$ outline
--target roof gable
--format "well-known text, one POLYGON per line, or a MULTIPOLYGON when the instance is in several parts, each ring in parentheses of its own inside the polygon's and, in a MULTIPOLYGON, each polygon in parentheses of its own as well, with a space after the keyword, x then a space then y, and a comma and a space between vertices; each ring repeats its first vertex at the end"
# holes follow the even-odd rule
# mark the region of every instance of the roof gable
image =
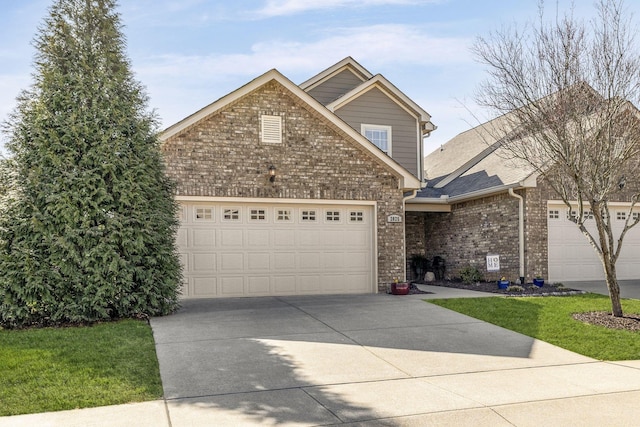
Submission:
POLYGON ((358 79, 363 82, 368 80, 374 76, 371 73, 351 57, 349 56, 300 84, 300 88, 306 92, 316 87, 342 72, 347 71, 353 74, 358 79))
POLYGON ((325 120, 350 140, 357 144, 377 162, 390 170, 399 178, 400 188, 404 190, 413 189, 419 189, 421 185, 420 181, 407 170, 376 147, 362 135, 356 131, 304 91, 276 70, 272 69, 236 90, 230 93, 166 129, 160 136, 161 143, 186 131, 192 127, 216 113, 235 101, 249 94, 270 82, 274 81, 281 85, 325 120))
POLYGON ((417 119, 421 124, 423 134, 427 134, 436 129, 436 126, 430 121, 431 115, 424 110, 384 77, 378 74, 350 91, 338 99, 327 105, 327 108, 332 111, 336 111, 371 90, 377 88, 399 106, 417 119))

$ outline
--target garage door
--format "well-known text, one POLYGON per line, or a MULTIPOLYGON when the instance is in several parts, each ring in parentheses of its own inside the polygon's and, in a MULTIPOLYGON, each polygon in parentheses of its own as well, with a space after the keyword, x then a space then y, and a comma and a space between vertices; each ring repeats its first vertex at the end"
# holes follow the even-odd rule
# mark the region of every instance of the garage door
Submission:
MULTIPOLYGON (((604 274, 602 265, 595 251, 590 245, 585 237, 574 223, 568 219, 569 211, 566 205, 549 203, 548 210, 549 280, 555 282, 589 280, 604 280, 604 274)), ((618 279, 623 280, 640 279, 640 224, 629 231, 625 237, 621 254, 616 264, 618 279)), ((629 207, 611 205, 613 229, 616 238, 620 235, 629 207)), ((594 219, 588 219, 586 225, 593 235, 597 236, 595 223, 594 219)), ((640 214, 640 210, 633 213, 634 216, 640 214)))
POLYGON ((374 231, 375 220, 372 205, 232 203, 183 203, 181 226, 178 233, 178 247, 182 257, 185 280, 183 292, 185 297, 225 297, 357 293, 369 293, 375 290, 374 231))

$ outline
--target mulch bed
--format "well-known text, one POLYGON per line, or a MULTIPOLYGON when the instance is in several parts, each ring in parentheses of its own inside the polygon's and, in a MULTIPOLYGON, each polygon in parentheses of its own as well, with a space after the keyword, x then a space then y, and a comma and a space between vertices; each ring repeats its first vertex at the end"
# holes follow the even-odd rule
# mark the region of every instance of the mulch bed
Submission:
POLYGON ((528 284, 522 285, 523 291, 517 291, 506 289, 499 289, 496 282, 481 282, 466 284, 461 281, 449 280, 426 282, 416 282, 427 285, 447 287, 493 293, 510 296, 553 296, 576 295, 586 293, 583 291, 546 283, 541 288, 532 284, 528 284))
POLYGON ((575 313, 571 316, 576 320, 593 325, 602 326, 612 329, 617 329, 640 332, 640 315, 630 314, 623 315, 622 317, 615 317, 610 313, 601 311, 597 312, 575 313))

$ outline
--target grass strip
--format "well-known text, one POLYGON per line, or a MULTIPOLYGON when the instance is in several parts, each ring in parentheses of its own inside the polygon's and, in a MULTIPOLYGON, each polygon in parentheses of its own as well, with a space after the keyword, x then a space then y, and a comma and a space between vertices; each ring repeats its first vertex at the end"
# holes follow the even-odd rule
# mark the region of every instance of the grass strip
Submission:
POLYGON ((123 320, 116 322, 96 324, 92 326, 14 330, 0 330, 0 416, 63 410, 159 399, 163 392, 151 328, 146 322, 138 320, 123 320))
MULTIPOLYGON (((611 312, 609 297, 593 294, 552 297, 520 297, 516 298, 492 297, 424 300, 426 301, 552 344, 595 359, 612 361, 640 359, 640 333, 636 331, 616 330, 600 326, 590 325, 573 319, 571 314, 594 311, 604 311, 611 312)), ((626 299, 621 302, 625 313, 640 314, 640 300, 626 299)))

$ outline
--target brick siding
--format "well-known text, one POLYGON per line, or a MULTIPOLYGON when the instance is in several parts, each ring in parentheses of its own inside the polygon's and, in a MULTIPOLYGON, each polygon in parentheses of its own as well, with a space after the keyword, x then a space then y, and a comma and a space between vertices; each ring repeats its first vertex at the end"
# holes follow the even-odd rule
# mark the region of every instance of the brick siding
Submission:
POLYGON ((404 223, 386 223, 387 215, 402 214, 402 193, 398 188, 398 179, 391 170, 379 164, 372 155, 278 83, 272 81, 238 100, 188 129, 164 142, 162 148, 167 165, 168 175, 177 182, 177 195, 227 197, 347 200, 377 201, 378 287, 382 291, 395 278, 401 278, 404 273, 404 223), (282 144, 260 143, 260 116, 265 115, 281 115, 284 131, 282 144), (275 182, 269 182, 268 168, 272 164, 278 169, 275 182))

